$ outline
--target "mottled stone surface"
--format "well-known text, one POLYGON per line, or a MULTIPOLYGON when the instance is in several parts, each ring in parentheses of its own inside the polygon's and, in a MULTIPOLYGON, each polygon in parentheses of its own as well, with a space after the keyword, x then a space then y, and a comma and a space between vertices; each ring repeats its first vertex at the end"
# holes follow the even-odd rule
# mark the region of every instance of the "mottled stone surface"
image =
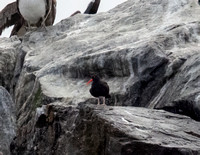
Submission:
POLYGON ((17 57, 19 52, 17 49, 20 44, 21 43, 17 37, 13 37, 12 39, 5 38, 1 38, 0 41, 0 86, 2 86, 6 88, 11 94, 13 94, 14 88, 13 80, 15 67, 17 61, 17 57))
POLYGON ((84 104, 79 107, 80 113, 75 130, 74 129, 75 135, 74 140, 79 137, 78 143, 77 147, 85 154, 105 154, 116 155, 121 154, 125 155, 130 154, 140 154, 144 155, 155 154, 200 154, 200 136, 199 132, 200 126, 199 122, 194 121, 187 117, 162 111, 153 110, 151 109, 131 107, 105 107, 101 106, 87 105, 84 104))
POLYGON ((64 155, 68 154, 72 155, 81 154, 105 155, 103 154, 115 155, 144 154, 142 155, 157 154, 161 155, 168 154, 200 154, 200 123, 188 118, 188 117, 163 111, 143 108, 128 107, 99 106, 88 104, 91 102, 81 103, 78 107, 68 106, 63 107, 63 102, 55 102, 47 107, 47 112, 41 113, 34 130, 32 142, 29 142, 30 148, 25 151, 19 145, 17 152, 21 154, 49 154, 64 155))
POLYGON ((0 86, 0 154, 3 153, 3 155, 9 155, 10 153, 10 151, 9 150, 11 141, 12 141, 16 134, 16 121, 15 106, 10 95, 4 87, 0 86))
MULTIPOLYGON (((79 15, 65 19, 53 27, 49 27, 47 32, 41 29, 35 32, 29 33, 24 37, 21 49, 27 54, 25 58, 20 82, 22 86, 27 79, 30 85, 33 80, 28 80, 32 75, 41 83, 42 92, 47 96, 55 98, 63 98, 67 101, 74 104, 84 101, 91 97, 85 83, 88 80, 91 73, 98 73, 110 86, 110 90, 112 97, 110 105, 136 106, 152 108, 162 108, 174 112, 182 111, 182 114, 188 115, 197 120, 200 120, 199 115, 200 111, 198 107, 199 101, 199 93, 198 80, 199 74, 198 70, 199 52, 199 41, 200 25, 197 16, 200 12, 200 8, 196 0, 165 1, 163 0, 150 1, 136 0, 130 0, 105 13, 101 13, 94 15, 79 15), (178 103, 184 100, 184 104, 188 102, 192 103, 187 109, 195 109, 189 112, 185 110, 178 108, 174 102, 178 103), (198 113, 193 116, 194 111, 198 113)), ((24 99, 18 90, 16 94, 17 104, 23 104, 24 99)), ((29 95, 29 86, 21 88, 21 92, 27 92, 29 95)))
POLYGON ((15 65, 16 65, 18 55, 19 51, 17 49, 20 44, 21 43, 17 37, 13 37, 12 39, 5 38, 1 38, 0 41, 0 154, 7 155, 9 155, 10 151, 9 150, 10 144, 12 140, 16 134, 16 114, 14 113, 16 110, 15 105, 13 102, 12 95, 13 97, 15 87, 14 80, 15 65))

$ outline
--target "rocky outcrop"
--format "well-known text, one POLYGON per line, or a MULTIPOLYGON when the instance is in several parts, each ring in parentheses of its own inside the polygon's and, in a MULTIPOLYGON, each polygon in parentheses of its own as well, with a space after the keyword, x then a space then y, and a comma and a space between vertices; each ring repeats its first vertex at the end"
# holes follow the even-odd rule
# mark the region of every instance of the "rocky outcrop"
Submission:
MULTIPOLYGON (((199 7, 196 1, 182 1, 175 3, 171 1, 167 2, 160 0, 152 2, 136 1, 128 1, 107 13, 98 14, 94 16, 79 15, 62 21, 54 27, 50 27, 46 33, 41 30, 36 32, 27 34, 21 46, 24 48, 27 54, 23 69, 23 74, 34 74, 38 79, 44 92, 48 96, 58 98, 66 98, 75 103, 83 101, 90 96, 88 89, 83 83, 89 78, 90 72, 96 72, 106 80, 110 85, 113 96, 115 96, 117 105, 126 105, 159 108, 180 98, 180 95, 175 92, 183 93, 181 99, 188 93, 181 90, 185 89, 183 84, 180 90, 173 89, 169 91, 175 95, 169 98, 167 92, 167 86, 180 87, 180 84, 176 84, 172 83, 174 78, 179 79, 179 74, 183 74, 189 70, 188 66, 191 62, 195 62, 193 56, 198 58, 198 50, 197 46, 198 42, 199 25, 196 16, 199 11, 199 7), (162 105, 158 104, 160 96, 163 96, 162 105), (184 68, 185 64, 186 70, 184 68)), ((198 97, 197 89, 192 100, 196 102, 196 97, 198 97)), ((191 74, 199 74, 196 72, 188 72, 191 74)), ((187 76, 182 79, 188 80, 187 76)), ((21 77, 26 78, 26 76, 21 77)))
POLYGON ((1 38, 0 43, 0 154, 10 155, 9 147, 10 149, 10 144, 13 139, 16 135, 16 112, 15 114, 16 108, 12 98, 14 91, 15 87, 14 80, 14 74, 15 66, 17 62, 17 59, 19 51, 18 52, 17 48, 21 43, 18 38, 14 37, 10 39, 6 38, 1 38))
POLYGON ((13 82, 14 76, 14 74, 15 66, 17 62, 18 54, 20 53, 17 49, 17 48, 21 43, 17 37, 14 37, 10 39, 6 38, 1 38, 0 43, 0 85, 4 87, 12 94, 13 94, 14 88, 15 87, 13 82))
POLYGON ((10 144, 13 139, 16 135, 16 119, 15 108, 14 104, 10 95, 6 90, 6 89, 1 86, 0 87, 0 122, 1 126, 0 131, 0 154, 3 153, 1 154, 9 155, 10 151, 10 144))
MULTIPOLYGON (((98 107, 90 105, 79 105, 80 113, 77 119, 76 124, 71 136, 72 138, 72 144, 76 144, 77 149, 77 153, 90 154, 102 154, 117 155, 140 154, 144 155, 151 154, 200 154, 199 144, 200 145, 199 137, 200 138, 199 132, 200 124, 186 117, 178 115, 171 114, 167 112, 141 108, 125 107, 98 107), (191 126, 196 127, 191 130, 191 126)), ((72 155, 75 150, 71 150, 71 152, 68 153, 72 155)))
POLYGON ((20 144, 19 141, 15 141, 15 147, 17 148, 13 154, 53 154, 58 155, 63 154, 108 154, 112 155, 145 154, 143 155, 152 154, 199 154, 200 150, 199 131, 200 127, 199 123, 187 117, 167 112, 143 108, 129 107, 98 106, 90 104, 91 100, 81 104, 77 107, 68 105, 64 107, 62 102, 55 102, 49 105, 37 109, 35 126, 31 142, 29 140, 29 149, 22 148, 23 144, 20 144))
MULTIPOLYGON (((12 65, 9 70, 13 71, 9 76, 2 74, 4 80, 11 81, 11 86, 6 82, 5 86, 12 95, 16 105, 17 115, 17 136, 13 141, 11 147, 12 154, 28 154, 33 153, 44 154, 60 154, 64 153, 87 154, 102 150, 102 154, 113 154, 110 152, 125 154, 132 153, 133 149, 138 153, 147 153, 146 147, 156 155, 158 150, 160 154, 174 153, 185 154, 198 154, 199 123, 192 120, 200 121, 199 96, 200 91, 199 86, 199 40, 200 26, 198 16, 200 12, 200 8, 196 0, 182 0, 176 1, 156 0, 152 1, 130 0, 105 13, 101 13, 94 15, 84 15, 80 14, 66 19, 54 26, 48 27, 47 31, 41 28, 28 33, 24 36, 22 43, 18 42, 16 47, 17 55, 14 60, 14 70, 12 65), (90 106, 81 106, 77 108, 79 103, 87 104, 96 102, 89 93, 89 87, 85 85, 91 73, 98 73, 110 86, 111 100, 107 101, 107 105, 128 106, 123 108, 117 107, 101 109, 90 106), (191 120, 187 117, 151 109, 163 109, 171 112, 190 116, 191 120), (154 130, 147 121, 157 123, 154 130), (190 130, 185 126, 191 121, 190 130), (147 107, 150 110, 131 107, 147 107), (122 115, 126 110, 130 115, 122 115), (91 123, 94 128, 90 129, 91 123), (94 141, 95 137, 99 142, 94 141), (111 115, 112 119, 107 119, 111 115), (113 111, 112 115, 109 111, 113 111), (162 120, 166 120, 166 124, 162 120)), ((8 45, 13 44, 7 39, 8 45)), ((0 44, 4 45, 4 41, 0 44)))

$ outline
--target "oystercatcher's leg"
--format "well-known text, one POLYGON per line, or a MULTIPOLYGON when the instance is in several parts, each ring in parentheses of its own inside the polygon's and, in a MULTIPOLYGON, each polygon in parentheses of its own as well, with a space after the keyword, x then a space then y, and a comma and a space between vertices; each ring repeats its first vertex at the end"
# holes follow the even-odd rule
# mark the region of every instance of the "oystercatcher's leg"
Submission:
POLYGON ((27 21, 27 26, 26 28, 29 32, 31 30, 31 26, 30 22, 27 21))
POLYGON ((43 17, 42 20, 41 26, 44 27, 44 28, 47 32, 47 28, 45 22, 46 21, 43 17))
POLYGON ((103 97, 103 105, 105 106, 106 105, 105 102, 105 97, 103 97))
POLYGON ((100 105, 100 98, 98 96, 97 100, 98 98, 98 104, 96 105, 100 105))

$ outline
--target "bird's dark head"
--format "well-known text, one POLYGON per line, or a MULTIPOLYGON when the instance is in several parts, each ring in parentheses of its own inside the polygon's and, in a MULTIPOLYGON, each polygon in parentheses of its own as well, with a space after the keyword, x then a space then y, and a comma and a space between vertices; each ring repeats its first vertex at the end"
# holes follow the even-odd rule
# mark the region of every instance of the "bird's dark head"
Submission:
POLYGON ((91 78, 87 83, 87 85, 91 82, 93 81, 96 82, 100 81, 100 78, 96 75, 92 75, 91 78))
POLYGON ((100 80, 100 78, 96 75, 92 75, 92 78, 94 82, 96 82, 100 80))

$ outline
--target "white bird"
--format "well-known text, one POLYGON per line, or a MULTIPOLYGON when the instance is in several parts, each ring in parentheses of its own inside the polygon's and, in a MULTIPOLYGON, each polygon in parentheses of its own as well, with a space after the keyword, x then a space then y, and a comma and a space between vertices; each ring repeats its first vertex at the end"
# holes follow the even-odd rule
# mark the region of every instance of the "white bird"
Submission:
POLYGON ((38 26, 36 27, 43 26, 52 25, 54 21, 56 13, 56 0, 17 0, 17 3, 18 9, 20 13, 27 23, 29 28, 33 25, 34 26, 38 26))
POLYGON ((53 25, 55 19, 56 13, 56 0, 16 0, 18 1, 9 4, 1 11, 0 12, 0 36, 4 29, 10 26, 14 25, 14 27, 11 33, 11 36, 16 35, 21 36, 25 34, 27 30, 26 27, 34 26, 38 27, 43 26, 48 26, 53 25))

